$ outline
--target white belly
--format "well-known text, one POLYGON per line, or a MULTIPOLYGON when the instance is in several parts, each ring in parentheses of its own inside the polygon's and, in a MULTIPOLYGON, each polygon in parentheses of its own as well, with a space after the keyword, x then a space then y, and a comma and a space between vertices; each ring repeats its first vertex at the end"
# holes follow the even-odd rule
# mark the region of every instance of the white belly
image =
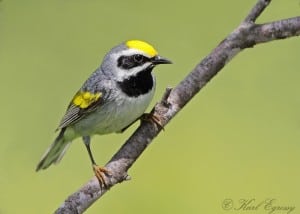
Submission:
POLYGON ((108 104, 102 106, 90 115, 74 124, 74 129, 76 133, 82 136, 92 135, 97 134, 106 134, 114 132, 118 132, 129 125, 141 116, 149 105, 153 97, 154 93, 154 88, 150 93, 136 97, 126 97, 121 96, 112 101, 108 104))

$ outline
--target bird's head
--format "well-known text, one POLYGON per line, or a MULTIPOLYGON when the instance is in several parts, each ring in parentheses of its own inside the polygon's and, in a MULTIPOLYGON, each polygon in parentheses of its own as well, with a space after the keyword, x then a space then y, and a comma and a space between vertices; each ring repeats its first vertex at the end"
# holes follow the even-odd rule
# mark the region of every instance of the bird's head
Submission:
POLYGON ((112 75, 115 80, 120 81, 124 80, 136 75, 141 72, 145 71, 146 68, 150 73, 156 65, 163 64, 171 64, 172 62, 164 57, 160 56, 154 47, 148 43, 143 41, 137 40, 129 40, 117 46, 110 50, 110 52, 106 55, 104 59, 101 67, 103 71, 107 74, 112 75))

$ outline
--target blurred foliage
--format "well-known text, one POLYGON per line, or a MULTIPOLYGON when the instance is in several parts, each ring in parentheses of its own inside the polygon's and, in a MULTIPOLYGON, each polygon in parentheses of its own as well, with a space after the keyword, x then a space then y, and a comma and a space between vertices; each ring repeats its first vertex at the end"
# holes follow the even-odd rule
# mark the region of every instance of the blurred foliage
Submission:
MULTIPOLYGON (((166 86, 174 86, 229 33, 241 22, 256 0, 202 1, 135 1, 55 0, 51 1, 23 0, 3 0, 0 4, 0 79, 1 103, 0 186, 0 213, 51 213, 62 203, 65 197, 87 181, 92 175, 88 156, 80 140, 75 141, 60 164, 45 171, 36 173, 35 167, 41 156, 55 137, 54 131, 70 99, 83 82, 100 63, 104 54, 113 46, 125 40, 136 38, 148 41, 154 45, 161 54, 175 62, 172 66, 161 66, 155 70, 158 84, 157 91, 153 104, 160 98, 166 86)), ((293 205, 300 209, 299 189, 300 171, 300 112, 299 80, 300 76, 299 37, 257 46, 241 53, 216 76, 166 128, 140 158, 129 172, 133 179, 114 188, 90 208, 87 213, 205 213, 228 213, 222 209, 221 203, 225 199, 253 198, 260 200, 275 198, 279 205, 293 205)), ((93 138, 93 150, 99 163, 104 164, 135 129, 136 125, 120 135, 97 136, 93 138)), ((300 7, 298 0, 273 1, 257 22, 267 22, 299 15, 300 7)), ((262 210, 254 213, 266 213, 262 210)))

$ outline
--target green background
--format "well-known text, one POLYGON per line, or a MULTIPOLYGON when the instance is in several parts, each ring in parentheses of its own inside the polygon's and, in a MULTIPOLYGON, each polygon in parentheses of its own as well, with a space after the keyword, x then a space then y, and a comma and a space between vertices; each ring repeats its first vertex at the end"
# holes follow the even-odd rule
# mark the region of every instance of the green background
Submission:
MULTIPOLYGON (((127 39, 143 39, 154 45, 160 54, 171 59, 175 64, 162 66, 155 70, 158 84, 155 98, 152 105, 160 98, 166 86, 174 86, 189 73, 198 62, 205 56, 242 21, 256 0, 201 1, 150 1, 42 0, 1 0, 0 5, 0 88, 1 94, 0 129, 1 133, 0 154, 0 213, 51 213, 62 203, 66 196, 74 191, 91 178, 92 174, 87 153, 80 140, 75 141, 60 164, 38 173, 34 170, 41 156, 55 137, 54 131, 71 98, 87 77, 100 63, 104 54, 112 47, 127 39)), ((221 204, 224 199, 232 199, 237 207, 240 199, 254 199, 259 202, 269 198, 277 199, 275 205, 296 206, 296 214, 300 208, 300 155, 300 84, 299 37, 257 46, 242 52, 236 57, 180 112, 153 142, 129 171, 132 180, 116 186, 90 208, 86 213, 240 213, 234 210, 224 211, 221 204)), ((98 163, 104 165, 135 129, 136 125, 122 135, 94 136, 92 146, 98 163)), ((300 15, 300 0, 273 1, 257 22, 261 23, 300 15)), ((261 208, 254 213, 268 213, 261 208)))

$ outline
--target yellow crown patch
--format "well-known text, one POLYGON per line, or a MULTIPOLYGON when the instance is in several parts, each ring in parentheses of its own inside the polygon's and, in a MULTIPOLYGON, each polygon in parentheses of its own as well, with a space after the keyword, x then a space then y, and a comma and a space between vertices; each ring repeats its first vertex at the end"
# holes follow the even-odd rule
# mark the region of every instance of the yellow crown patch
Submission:
POLYGON ((137 40, 130 40, 126 42, 126 46, 129 48, 133 48, 144 52, 150 56, 151 57, 153 57, 157 55, 158 54, 156 50, 149 44, 143 41, 137 40))

